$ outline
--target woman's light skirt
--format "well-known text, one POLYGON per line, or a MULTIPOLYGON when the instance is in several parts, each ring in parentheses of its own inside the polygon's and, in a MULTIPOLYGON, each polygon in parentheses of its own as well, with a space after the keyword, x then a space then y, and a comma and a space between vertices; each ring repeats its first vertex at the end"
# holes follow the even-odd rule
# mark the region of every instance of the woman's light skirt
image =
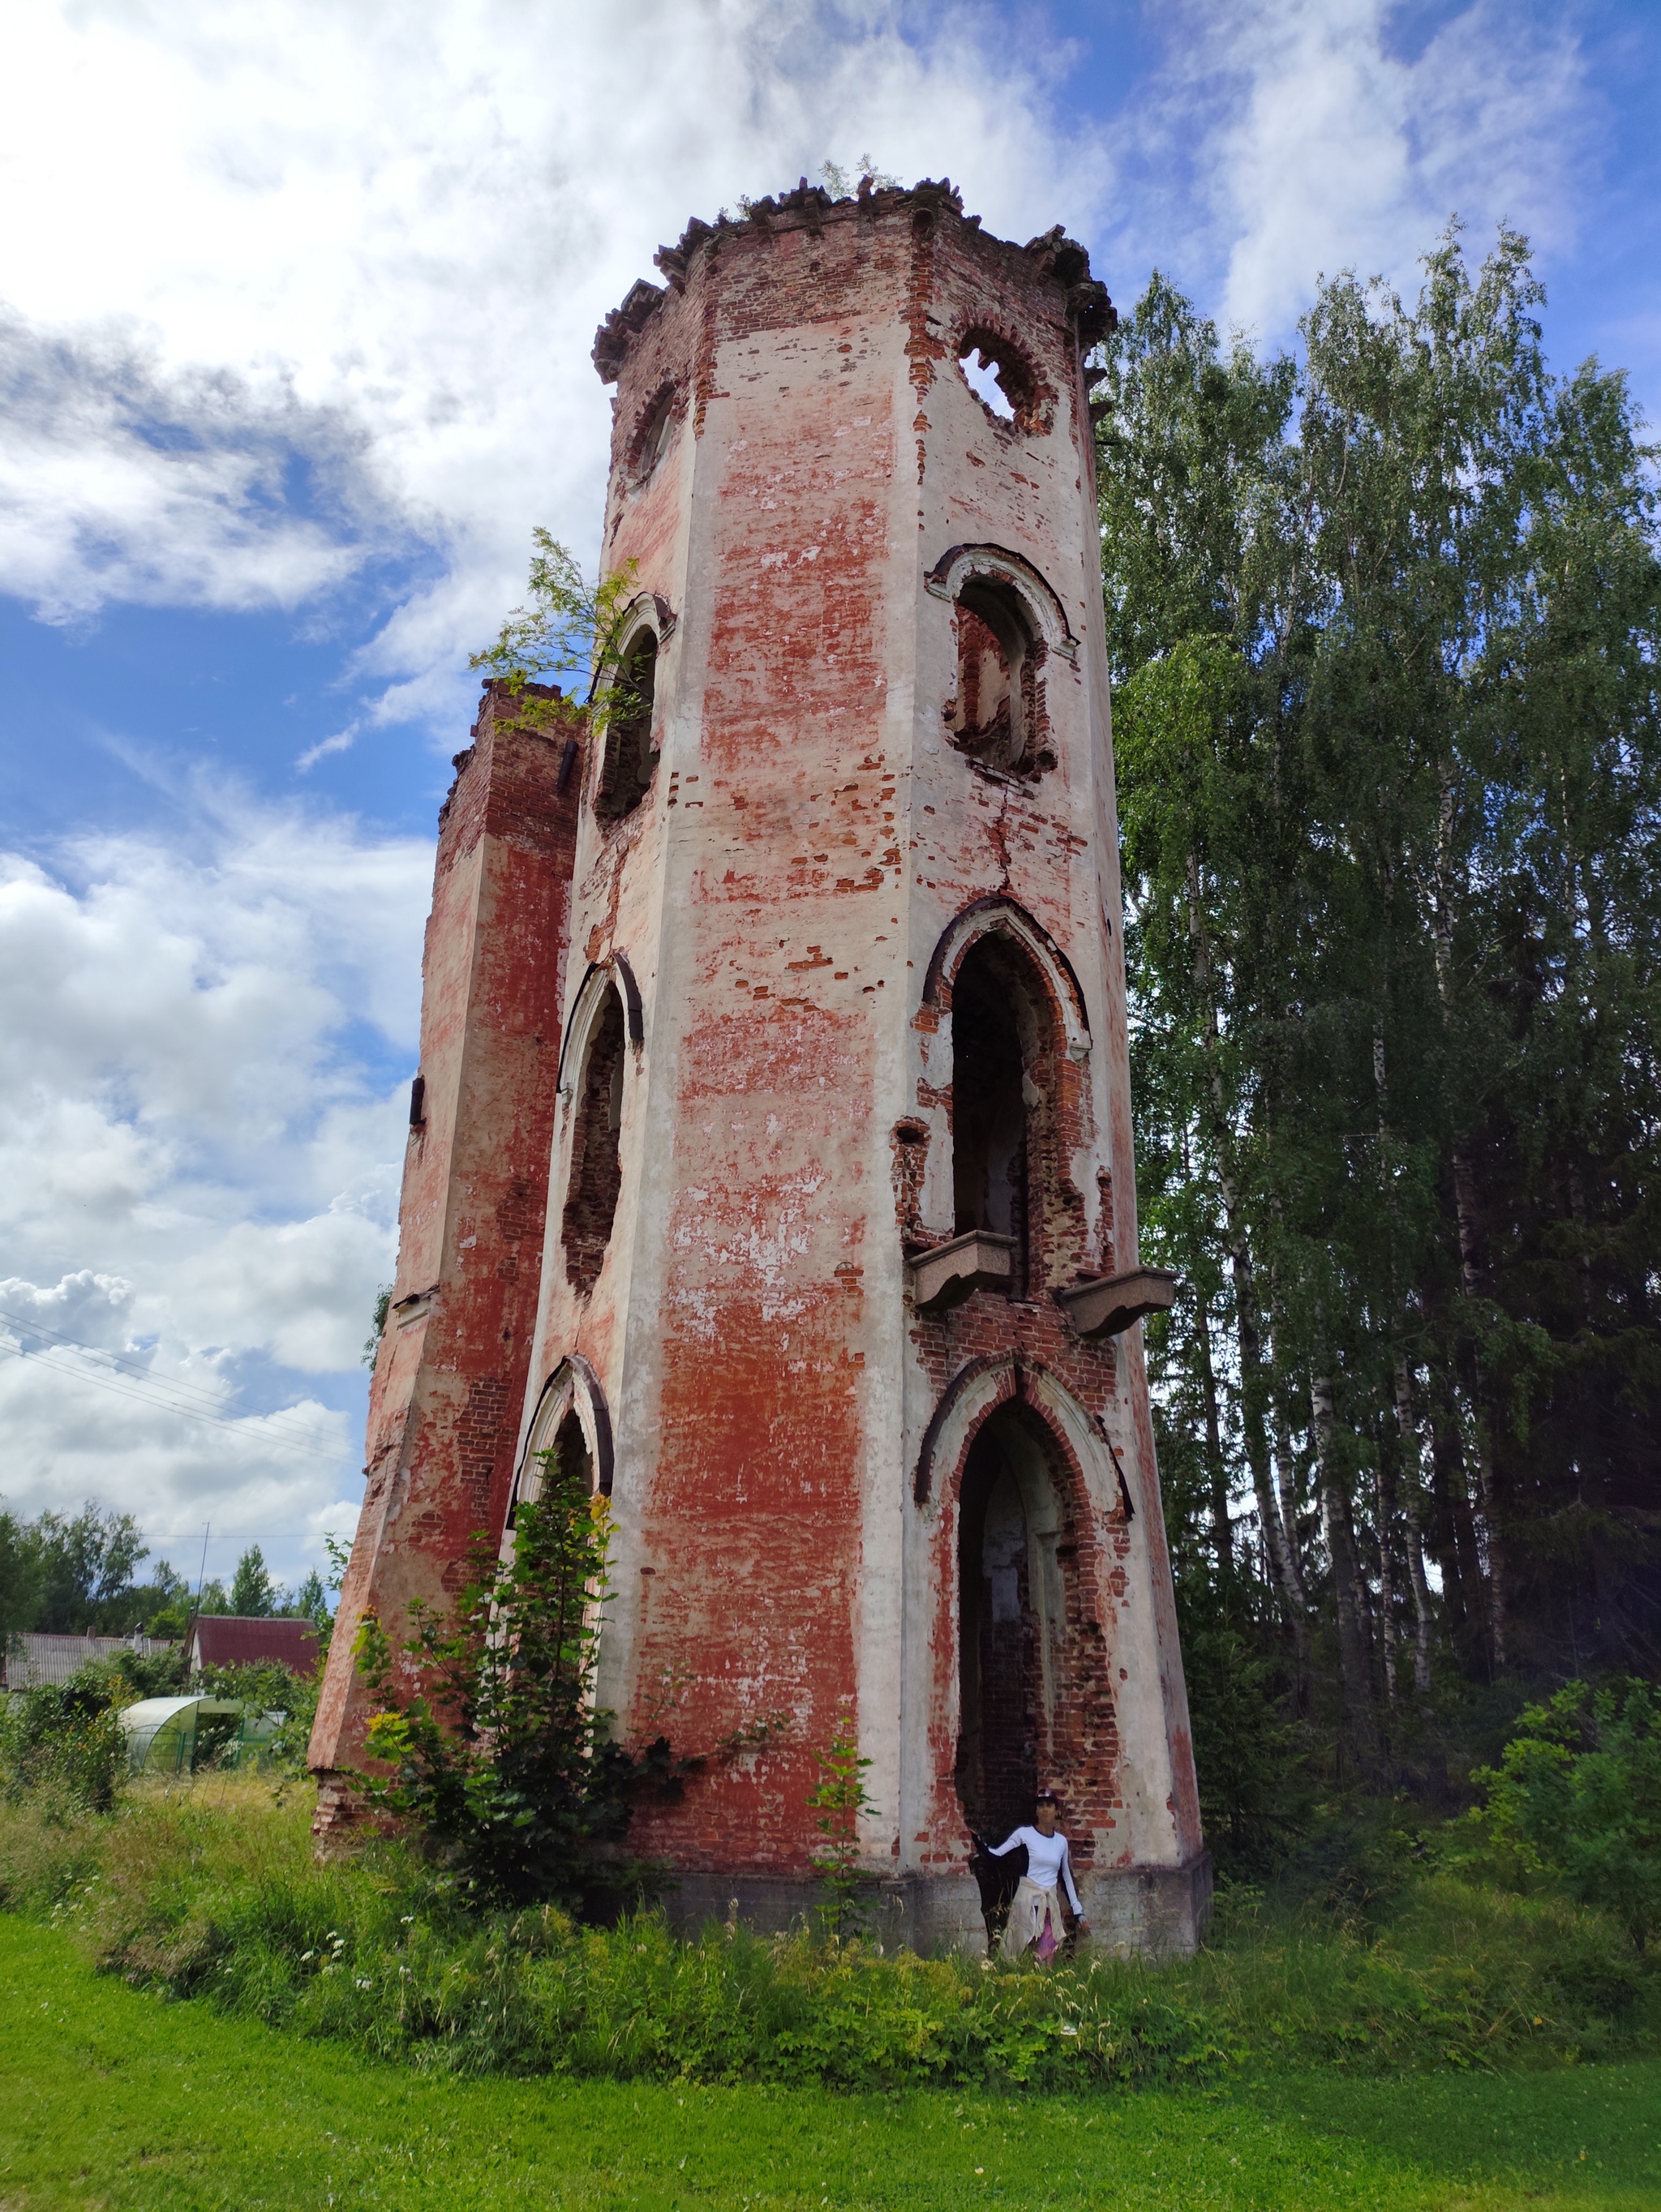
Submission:
POLYGON ((1057 1887, 1042 1888, 1027 1877, 1022 1877, 1012 1903, 1001 1947, 1004 1958, 1019 1959, 1030 1948, 1037 1947, 1040 1956, 1047 1960, 1062 1938, 1063 1927, 1057 1887), (1048 1946, 1043 1942, 1047 1922, 1050 1936, 1048 1946))

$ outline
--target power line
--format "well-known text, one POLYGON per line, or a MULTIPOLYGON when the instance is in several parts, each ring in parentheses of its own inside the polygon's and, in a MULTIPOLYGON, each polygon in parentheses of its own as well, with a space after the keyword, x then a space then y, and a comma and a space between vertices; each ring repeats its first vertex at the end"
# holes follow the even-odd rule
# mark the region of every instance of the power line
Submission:
POLYGON ((207 1413, 178 1401, 82 1367, 53 1365, 54 1346, 28 1353, 20 1346, 0 1344, 0 1354, 44 1363, 49 1372, 93 1383, 119 1396, 225 1431, 246 1442, 265 1442, 277 1449, 296 1452, 329 1464, 338 1465, 342 1455, 299 1441, 279 1431, 256 1437, 243 1425, 207 1413))
MULTIPOLYGON (((27 1334, 35 1334, 52 1340, 56 1344, 86 1352, 98 1359, 110 1362, 148 1386, 175 1393, 185 1393, 203 1401, 204 1418, 217 1419, 222 1401, 217 1393, 175 1377, 161 1383, 151 1369, 130 1358, 100 1346, 96 1346, 52 1328, 33 1318, 25 1318, 0 1309, 0 1320, 27 1334)), ((281 1409, 273 1415, 258 1417, 279 1422, 284 1417, 281 1409)), ((186 1410, 181 1405, 174 1410, 186 1410)))
MULTIPOLYGON (((301 1541, 309 1540, 312 1531, 222 1531, 215 1541, 273 1543, 282 1541, 301 1541)), ((147 1544, 194 1540, 197 1532, 193 1529, 179 1532, 156 1532, 142 1528, 137 1533, 147 1544)))

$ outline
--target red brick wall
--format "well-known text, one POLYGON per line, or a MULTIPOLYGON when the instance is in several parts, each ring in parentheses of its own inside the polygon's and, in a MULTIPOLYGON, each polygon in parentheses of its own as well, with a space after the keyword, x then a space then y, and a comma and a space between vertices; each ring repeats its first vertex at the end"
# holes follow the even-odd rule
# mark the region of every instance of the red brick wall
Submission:
MULTIPOLYGON (((636 1844, 686 1869, 802 1873, 814 1848, 814 1753, 852 1703, 880 1794, 873 1857, 935 1871, 964 1864, 958 1792, 958 1505, 968 1437, 914 1498, 922 1434, 953 1378, 985 1355, 1002 1356, 1003 1396, 1038 1427, 1058 1508, 1059 1671, 1031 1753, 1065 1791, 1081 1867, 1122 1833, 1121 1686, 1108 1662, 1129 1596, 1175 1653, 1168 1598, 1128 1578, 1166 1574, 1140 1361, 1074 1338, 1055 1291, 1135 1254, 1134 1194, 1104 651, 1079 323, 1102 312, 1079 252, 1052 237, 1022 247, 984 236, 943 186, 835 206, 799 192, 660 256, 669 289, 636 289, 596 348, 618 378, 605 559, 653 597, 660 625, 651 786, 626 819, 607 822, 583 763, 564 989, 593 964, 625 957, 642 992, 642 1028, 623 1043, 616 1191, 583 1075, 547 1122, 557 1174, 526 1408, 565 1359, 585 1361, 608 1399, 616 1438, 617 1594, 602 1645, 603 1696, 624 1723, 709 1756, 682 1802, 642 1816, 636 1844), (1027 1267, 1013 1298, 982 1291, 942 1319, 918 1316, 904 1301, 906 1249, 951 1236, 952 991, 966 936, 938 975, 933 956, 955 917, 995 897, 1011 901, 1060 951, 1048 965, 1002 942, 995 955, 1021 1013, 1028 1080, 1027 1267), (1025 659, 1030 759, 1013 775, 953 748, 946 714, 958 682, 957 623, 924 582, 951 547, 992 544, 1035 567, 1064 609, 1068 635, 1025 659), (970 328, 1019 346, 1026 366, 1019 420, 994 423, 954 368, 970 328), (1141 1524, 1134 1540, 1099 1435, 1104 1419, 1129 1433, 1141 1524), (1044 1376, 1076 1401, 1085 1461, 1037 1406, 1044 1376), (787 1738, 752 1754, 729 1740, 782 1712, 787 1738)), ((499 1517, 512 1445, 480 1326, 461 1360, 416 1362, 409 1390, 377 1381, 377 1416, 430 1437, 431 1480, 398 1522, 441 1562, 482 1486, 499 1517), (429 1415, 462 1371, 479 1406, 476 1474, 464 1465, 455 1414, 429 1415)), ((406 1190, 406 1243, 424 1251, 427 1214, 465 1210, 505 1108, 484 1101, 478 1156, 406 1190)), ((436 1037, 488 1021, 451 974, 459 926, 446 920, 429 951, 427 994, 436 1037)), ((1154 1735, 1180 1738, 1180 1674, 1150 1644, 1154 1735)), ((484 936, 499 904, 443 891, 440 903, 484 936)), ((1005 1686, 1026 1714, 1034 1692, 1025 1625, 1022 1668, 1005 1686)), ((1172 1816, 1155 1804, 1147 1832, 1169 1859, 1172 1816)))
MULTIPOLYGON (((424 955, 421 1060, 426 1118, 410 1133, 405 1168, 398 1273, 371 1389, 364 1502, 312 1742, 312 1765, 324 1771, 356 1762, 367 1715, 350 1660, 351 1630, 363 1610, 374 1609, 395 1628, 415 1596, 438 1602, 456 1588, 472 1532, 498 1527, 505 1508, 537 1305, 560 1029, 559 996, 568 935, 579 774, 559 775, 575 720, 543 735, 513 722, 511 701, 490 686, 443 813, 424 955)), ((324 1805, 325 1826, 338 1808, 332 1792, 324 1805)))

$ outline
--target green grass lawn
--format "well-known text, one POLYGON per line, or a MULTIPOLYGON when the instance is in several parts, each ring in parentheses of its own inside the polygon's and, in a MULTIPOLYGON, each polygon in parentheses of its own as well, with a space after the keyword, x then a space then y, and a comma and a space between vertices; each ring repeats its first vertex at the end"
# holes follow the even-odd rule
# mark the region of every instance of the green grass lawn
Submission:
POLYGON ((97 1978, 66 1935, 0 1913, 0 2212, 47 2212, 47 2208, 457 2207, 788 2208, 1020 2206, 1321 2208, 1661 2207, 1661 2061, 1561 2071, 1356 2080, 1308 2074, 1224 2094, 991 2098, 935 2094, 839 2097, 821 2093, 430 2077, 97 1978))

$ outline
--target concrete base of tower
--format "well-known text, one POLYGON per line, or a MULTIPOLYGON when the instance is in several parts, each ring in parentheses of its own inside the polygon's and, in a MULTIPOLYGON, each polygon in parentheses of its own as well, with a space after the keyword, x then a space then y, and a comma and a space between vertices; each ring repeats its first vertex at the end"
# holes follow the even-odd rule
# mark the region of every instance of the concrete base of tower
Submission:
MULTIPOLYGON (((1198 1947, 1209 1914, 1213 1887, 1211 1856, 1203 1852, 1181 1867, 1143 1867, 1086 1873, 1078 1883, 1091 1924, 1092 1946, 1099 1951, 1153 1956, 1187 1956, 1198 1947)), ((691 1936, 709 1923, 735 1919, 765 1935, 817 1926, 824 1890, 813 1876, 688 1871, 678 1874, 660 1899, 665 1916, 675 1931, 691 1936)), ((977 1886, 966 1870, 940 1875, 905 1875, 874 1884, 867 1898, 867 1914, 873 1933, 887 1947, 907 1946, 926 1954, 955 1951, 983 1955, 988 1939, 977 1886)))
POLYGON ((1210 1853, 1202 1851, 1182 1866, 1089 1870, 1077 1875, 1078 1888, 1089 1920, 1092 1947, 1098 1951, 1165 1957, 1189 1956, 1199 1947, 1210 1916, 1214 1887, 1214 1869, 1210 1853))

